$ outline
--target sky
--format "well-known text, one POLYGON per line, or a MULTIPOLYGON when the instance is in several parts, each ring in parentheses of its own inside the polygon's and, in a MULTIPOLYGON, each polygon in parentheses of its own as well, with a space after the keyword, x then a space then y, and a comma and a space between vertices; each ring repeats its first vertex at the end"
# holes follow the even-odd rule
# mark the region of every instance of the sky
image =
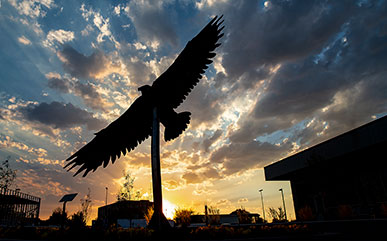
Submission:
POLYGON ((165 1, 108 1, 0 0, 0 161, 9 158, 11 167, 18 171, 14 188, 42 198, 40 218, 46 219, 59 204, 59 199, 66 193, 79 193, 77 198, 66 206, 70 213, 80 210, 80 198, 85 197, 90 187, 93 204, 93 219, 97 208, 105 204, 105 187, 108 187, 108 203, 115 202, 124 172, 129 170, 135 179, 134 190, 140 191, 143 199, 151 199, 150 140, 146 141, 114 164, 90 174, 85 179, 63 169, 65 159, 93 138, 94 134, 121 115, 140 94, 137 90, 139 86, 152 83, 174 60, 187 43, 216 15, 224 15, 224 36, 213 63, 200 82, 177 111, 190 111, 192 120, 188 129, 178 139, 166 143, 161 140, 161 156, 163 195, 169 218, 175 207, 191 208, 203 214, 205 204, 219 208, 221 213, 228 213, 243 206, 247 211, 263 214, 259 189, 263 189, 265 207, 280 207, 282 203, 279 188, 283 188, 289 217, 295 218, 289 182, 265 182, 263 167, 326 140, 383 116, 387 114, 387 2, 382 0, 322 1, 271 0, 263 1, 199 0, 165 1))

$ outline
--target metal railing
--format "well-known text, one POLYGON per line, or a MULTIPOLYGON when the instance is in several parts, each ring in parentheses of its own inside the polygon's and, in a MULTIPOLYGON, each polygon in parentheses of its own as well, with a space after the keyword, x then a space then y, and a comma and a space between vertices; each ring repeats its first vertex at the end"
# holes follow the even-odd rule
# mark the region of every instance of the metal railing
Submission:
POLYGON ((30 224, 37 220, 39 216, 41 198, 24 193, 17 189, 15 190, 3 188, 0 188, 0 225, 11 226, 27 224, 30 224))

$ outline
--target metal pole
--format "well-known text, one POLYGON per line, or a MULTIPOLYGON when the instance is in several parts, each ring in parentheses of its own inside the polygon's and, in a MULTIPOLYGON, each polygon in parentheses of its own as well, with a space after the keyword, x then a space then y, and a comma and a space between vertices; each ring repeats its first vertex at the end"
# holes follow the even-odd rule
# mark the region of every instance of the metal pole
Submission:
POLYGON ((105 206, 107 206, 108 192, 108 187, 105 187, 106 193, 105 202, 105 206))
POLYGON ((68 202, 64 201, 63 203, 62 218, 62 222, 61 226, 62 230, 64 227, 66 216, 66 210, 65 212, 66 208, 66 203, 68 202))
POLYGON ((153 192, 154 208, 154 212, 150 222, 149 226, 160 231, 162 227, 170 226, 162 211, 162 196, 161 179, 160 156, 160 151, 159 128, 159 120, 158 111, 157 107, 153 107, 153 112, 152 137, 151 148, 151 153, 152 175, 153 192))
POLYGON ((283 206, 284 208, 285 220, 287 220, 287 216, 285 202, 284 198, 283 189, 282 188, 278 190, 281 192, 282 196, 283 206))
POLYGON ((259 191, 261 195, 262 208, 263 214, 263 219, 264 223, 266 219, 265 216, 265 211, 264 207, 263 194, 262 195, 263 189, 260 189, 259 191))

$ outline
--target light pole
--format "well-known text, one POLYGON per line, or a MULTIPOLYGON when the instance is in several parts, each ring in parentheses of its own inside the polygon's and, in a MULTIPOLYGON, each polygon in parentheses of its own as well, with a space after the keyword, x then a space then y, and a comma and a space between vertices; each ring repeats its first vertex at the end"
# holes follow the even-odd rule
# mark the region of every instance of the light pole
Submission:
POLYGON ((264 206, 263 195, 262 191, 263 193, 263 189, 260 189, 259 191, 261 195, 262 208, 263 214, 263 222, 265 222, 265 211, 264 206))
POLYGON ((107 206, 108 192, 108 187, 105 187, 105 194, 106 192, 105 201, 105 206, 107 206))
POLYGON ((284 197, 283 190, 281 187, 279 190, 281 192, 282 196, 283 206, 284 208, 285 220, 287 220, 287 215, 286 210, 284 197))

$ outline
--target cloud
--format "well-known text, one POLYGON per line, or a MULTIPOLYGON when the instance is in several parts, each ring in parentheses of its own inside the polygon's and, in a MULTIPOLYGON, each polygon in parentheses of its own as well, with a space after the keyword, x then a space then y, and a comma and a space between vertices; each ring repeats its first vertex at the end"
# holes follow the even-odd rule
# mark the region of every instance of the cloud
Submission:
MULTIPOLYGON (((251 107, 239 112, 237 122, 229 125, 223 146, 214 150, 210 156, 211 163, 221 163, 223 173, 228 175, 253 168, 260 167, 286 156, 298 149, 315 144, 372 120, 372 115, 385 113, 387 109, 385 91, 387 86, 383 80, 386 73, 383 67, 387 61, 387 48, 383 43, 386 39, 386 35, 381 33, 385 21, 375 21, 379 17, 385 16, 385 9, 370 3, 360 6, 353 2, 343 1, 329 1, 325 2, 273 1, 267 6, 248 1, 210 2, 200 5, 202 11, 207 13, 218 12, 220 8, 225 14, 226 37, 221 48, 220 66, 214 79, 216 87, 226 89, 226 96, 246 95, 245 105, 252 101, 251 107), (254 141, 257 137, 273 138, 277 131, 286 131, 289 138, 287 142, 278 144, 266 142, 254 141), (251 98, 244 93, 256 89, 257 96, 251 98), (301 124, 314 119, 313 125, 301 124)), ((218 95, 218 100, 225 101, 223 95, 218 95)), ((227 110, 233 105, 226 105, 227 110)), ((224 116, 225 111, 219 115, 224 116)))
POLYGON ((47 84, 49 88, 56 90, 62 93, 69 93, 70 91, 71 86, 69 80, 55 77, 53 77, 48 79, 48 83, 47 84))
POLYGON ((238 200, 238 204, 241 203, 247 203, 249 201, 248 198, 242 198, 238 200))
POLYGON ((177 181, 173 180, 165 180, 167 181, 163 181, 163 186, 168 190, 176 190, 181 186, 177 181))
POLYGON ((107 100, 103 98, 101 94, 97 91, 97 87, 93 84, 89 83, 82 83, 78 80, 74 79, 71 80, 67 78, 63 78, 58 74, 54 73, 50 73, 45 76, 48 78, 48 84, 47 82, 48 87, 57 91, 61 93, 71 93, 77 96, 81 97, 85 104, 95 110, 99 110, 106 111, 106 107, 112 106, 113 104, 108 102, 107 100))
POLYGON ((229 175, 245 171, 256 168, 262 168, 267 164, 273 161, 279 160, 288 150, 291 150, 292 144, 288 142, 281 145, 277 145, 265 142, 251 141, 247 143, 232 143, 228 145, 224 145, 215 151, 211 154, 210 159, 212 163, 219 163, 223 165, 222 172, 224 174, 229 175))
POLYGON ((96 78, 97 79, 103 78, 113 73, 121 73, 121 63, 115 63, 107 56, 100 51, 98 51, 89 56, 86 56, 80 53, 69 45, 65 45, 63 49, 57 53, 59 58, 63 63, 64 69, 74 77, 82 79, 96 78))
POLYGON ((94 117, 91 113, 74 106, 70 103, 66 104, 54 101, 50 103, 41 103, 37 105, 31 104, 27 106, 20 109, 21 112, 26 119, 30 121, 34 121, 53 127, 53 128, 66 129, 82 125, 86 125, 89 130, 99 130, 107 124, 105 122, 94 117))
POLYGON ((128 5, 128 10, 126 13, 131 19, 136 30, 139 40, 155 50, 157 50, 159 46, 163 45, 168 44, 173 47, 178 47, 178 38, 174 28, 172 17, 174 14, 172 9, 167 7, 168 3, 158 2, 157 3, 149 1, 131 1, 128 5))
MULTIPOLYGON (((100 32, 97 37, 97 42, 100 43, 104 42, 105 37, 107 37, 110 41, 114 43, 115 47, 120 50, 120 43, 117 42, 115 38, 112 34, 110 30, 110 23, 109 25, 110 19, 108 18, 104 18, 100 12, 97 12, 92 9, 93 8, 87 9, 85 4, 82 4, 80 9, 82 13, 83 18, 87 21, 91 20, 91 18, 94 25, 100 32)), ((88 35, 88 33, 91 29, 90 30, 89 24, 86 29, 82 31, 82 35, 88 35)))
POLYGON ((75 82, 73 89, 76 95, 80 96, 82 98, 86 105, 96 110, 105 110, 105 108, 112 105, 102 98, 99 92, 97 92, 96 87, 93 85, 89 83, 85 84, 81 83, 78 81, 79 82, 75 82))
POLYGON ((219 129, 215 131, 213 135, 209 138, 205 139, 202 143, 203 147, 206 153, 207 152, 209 151, 209 147, 220 138, 224 131, 220 129, 219 129))
POLYGON ((24 143, 13 140, 12 139, 10 136, 0 134, 0 149, 7 148, 15 148, 19 150, 27 152, 35 155, 39 157, 43 157, 47 156, 47 150, 46 150, 42 148, 36 148, 30 147, 24 143))
POLYGON ((192 184, 201 183, 203 181, 196 173, 192 172, 188 172, 182 175, 182 179, 184 179, 185 180, 187 184, 192 184))
POLYGON ((18 13, 21 15, 25 15, 29 17, 34 18, 35 18, 47 15, 45 11, 43 11, 42 6, 49 9, 54 6, 54 1, 48 0, 24 0, 20 1, 14 0, 9 0, 10 4, 17 9, 18 13))
POLYGON ((22 36, 18 38, 18 41, 22 44, 26 45, 30 45, 31 43, 31 41, 24 36, 22 36))
POLYGON ((61 29, 57 30, 51 30, 47 33, 46 40, 43 41, 43 45, 50 48, 55 46, 55 43, 60 43, 58 44, 62 45, 67 42, 74 40, 74 32, 70 31, 62 30, 64 29, 61 29))

